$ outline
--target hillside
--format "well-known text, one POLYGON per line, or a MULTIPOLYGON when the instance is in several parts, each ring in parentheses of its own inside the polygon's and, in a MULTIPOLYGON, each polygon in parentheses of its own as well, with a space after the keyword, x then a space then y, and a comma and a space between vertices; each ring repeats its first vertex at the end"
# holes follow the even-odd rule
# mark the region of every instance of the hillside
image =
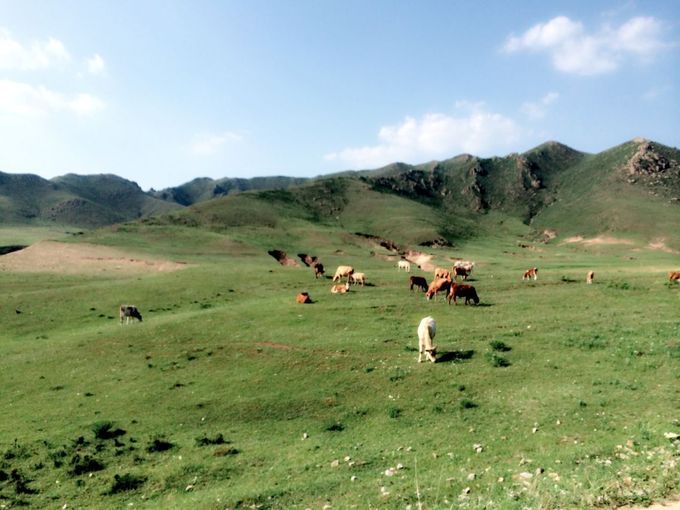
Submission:
POLYGON ((49 180, 30 174, 8 174, 0 172, 0 212, 2 224, 59 224, 82 227, 96 227, 168 212, 180 206, 156 199, 147 194, 135 183, 110 174, 81 176, 73 174, 69 174, 49 180))
POLYGON ((538 238, 545 230, 559 236, 632 235, 651 242, 663 242, 680 249, 680 238, 672 235, 680 219, 680 150, 642 139, 636 139, 597 154, 587 154, 550 141, 524 153, 486 159, 467 154, 414 166, 398 162, 372 171, 346 172, 312 179, 283 177, 244 179, 195 179, 179 187, 145 193, 134 183, 112 175, 79 176, 70 174, 47 181, 37 176, 0 174, 0 210, 3 223, 53 223, 93 227, 157 216, 156 222, 202 226, 215 230, 238 226, 287 229, 290 224, 321 223, 346 232, 359 232, 388 238, 402 244, 453 245, 471 237, 492 234, 503 225, 516 233, 516 223, 530 227, 538 238))

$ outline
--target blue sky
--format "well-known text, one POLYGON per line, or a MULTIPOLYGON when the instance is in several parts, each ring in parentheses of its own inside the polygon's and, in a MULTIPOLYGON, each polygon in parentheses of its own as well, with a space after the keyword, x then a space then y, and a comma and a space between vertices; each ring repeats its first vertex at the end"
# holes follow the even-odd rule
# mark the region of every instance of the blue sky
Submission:
POLYGON ((438 1, 168 0, 0 0, 0 172, 37 174, 49 178, 71 172, 81 174, 112 173, 137 182, 144 189, 176 186, 197 177, 248 177, 268 175, 314 176, 347 169, 375 168, 394 161, 417 163, 468 153, 485 157, 525 151, 548 140, 557 140, 581 151, 598 152, 640 136, 677 148, 680 144, 680 6, 675 0, 615 1, 438 1))

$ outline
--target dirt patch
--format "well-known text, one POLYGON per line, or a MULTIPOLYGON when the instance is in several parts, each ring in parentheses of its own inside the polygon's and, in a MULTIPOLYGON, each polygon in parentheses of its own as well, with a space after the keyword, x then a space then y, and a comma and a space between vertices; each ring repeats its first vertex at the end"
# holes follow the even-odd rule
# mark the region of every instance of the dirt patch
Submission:
POLYGON ((417 265, 422 270, 428 272, 434 271, 435 265, 431 261, 434 256, 427 254, 415 251, 408 251, 404 254, 404 258, 410 262, 417 265))
POLYGON ((646 507, 634 506, 626 506, 618 507, 617 510, 676 510, 680 510, 680 496, 673 499, 664 502, 656 503, 646 507))
POLYGON ((668 253, 680 253, 676 250, 674 250, 666 245, 664 238, 656 239, 647 244, 650 249, 662 251, 668 253))
POLYGON ((596 237, 588 239, 584 238, 581 236, 573 236, 568 238, 563 241, 563 243, 580 243, 587 246, 604 245, 632 245, 636 244, 633 241, 626 239, 615 238, 615 237, 605 235, 601 235, 596 237))
POLYGON ((100 274, 104 273, 137 274, 174 271, 186 268, 187 264, 159 259, 143 258, 134 258, 127 252, 113 248, 99 245, 62 243, 53 241, 41 241, 22 250, 13 252, 0 257, 0 271, 17 272, 48 272, 66 274, 100 274))
POLYGON ((299 267, 299 264, 295 260, 288 257, 285 251, 274 249, 268 251, 268 254, 278 261, 282 266, 299 267))

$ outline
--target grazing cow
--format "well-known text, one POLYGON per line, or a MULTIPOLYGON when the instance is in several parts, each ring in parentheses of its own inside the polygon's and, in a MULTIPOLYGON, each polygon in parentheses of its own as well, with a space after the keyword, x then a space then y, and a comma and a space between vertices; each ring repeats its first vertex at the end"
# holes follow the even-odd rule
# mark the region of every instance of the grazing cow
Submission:
POLYGON ((461 276, 462 280, 466 280, 470 273, 470 271, 464 267, 460 266, 454 266, 453 269, 452 273, 453 277, 457 279, 458 276, 461 276))
POLYGON ((142 316, 137 307, 133 305, 128 305, 122 304, 124 305, 120 305, 120 324, 122 325, 124 321, 127 325, 131 320, 133 318, 137 318, 141 323, 142 319, 142 316))
POLYGON ((523 280, 528 280, 532 278, 537 281, 538 268, 534 267, 529 269, 525 271, 523 276, 523 280))
POLYGON ((435 279, 440 278, 451 279, 451 272, 445 269, 439 267, 435 269, 434 276, 435 279))
POLYGON ((475 266, 475 261, 470 261, 458 260, 454 262, 454 268, 462 268, 466 270, 468 274, 472 272, 472 271, 475 266))
POLYGON ((312 267, 314 271, 315 278, 317 279, 321 276, 322 278, 325 273, 324 267, 322 263, 317 263, 312 266, 312 267))
POLYGON ((349 292, 350 286, 349 282, 348 282, 344 284, 333 285, 331 288, 331 293, 336 294, 341 294, 349 292))
POLYGON ((409 278, 410 286, 410 290, 413 291, 414 287, 420 288, 423 292, 427 292, 428 288, 428 283, 424 277, 416 276, 410 276, 409 278))
POLYGON ((398 269, 399 270, 403 269, 407 272, 410 272, 411 268, 411 265, 409 261, 405 260, 399 260, 397 265, 398 269))
POLYGON ((676 282, 680 282, 680 272, 669 272, 669 282, 676 281, 676 282))
POLYGON ((477 294, 474 286, 468 285, 461 285, 454 283, 451 287, 447 297, 448 305, 453 298, 454 304, 457 304, 457 298, 460 297, 465 299, 465 305, 468 305, 471 299, 475 305, 479 304, 479 298, 477 294))
POLYGON ((422 319, 417 330, 419 341, 419 352, 418 363, 422 362, 423 355, 432 362, 436 362, 436 346, 433 345, 433 340, 436 333, 436 324, 434 320, 431 316, 429 316, 422 319))
POLYGON ((333 282, 340 281, 344 276, 349 280, 350 275, 354 274, 354 267, 341 265, 337 268, 334 276, 332 280, 333 282))
POLYGON ((594 275, 594 271, 589 271, 587 274, 586 282, 587 284, 591 284, 593 283, 594 275))
POLYGON ((365 284, 365 273, 361 272, 356 272, 349 276, 349 283, 357 284, 361 284, 362 288, 365 284))
POLYGON ((452 281, 450 278, 438 278, 430 284, 426 293, 426 297, 429 301, 434 295, 435 300, 438 292, 447 292, 450 288, 452 281))
POLYGON ((312 302, 311 298, 307 292, 300 292, 296 297, 296 302, 300 304, 311 304, 312 302))

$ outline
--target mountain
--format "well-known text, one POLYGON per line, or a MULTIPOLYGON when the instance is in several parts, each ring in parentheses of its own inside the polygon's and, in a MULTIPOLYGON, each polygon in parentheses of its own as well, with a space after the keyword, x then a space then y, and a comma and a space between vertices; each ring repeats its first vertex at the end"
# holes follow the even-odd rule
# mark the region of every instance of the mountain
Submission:
POLYGON ((635 139, 597 154, 586 154, 552 140, 522 154, 486 158, 465 154, 446 160, 414 165, 394 163, 379 169, 348 172, 314 178, 268 177, 249 179, 195 179, 179 187, 145 193, 134 183, 113 175, 81 176, 70 174, 50 180, 31 175, 0 174, 0 223, 56 223, 92 227, 153 216, 160 222, 201 226, 213 229, 246 226, 280 229, 302 228, 305 223, 323 223, 347 232, 360 232, 410 244, 438 245, 455 243, 467 237, 489 234, 512 225, 526 225, 536 232, 553 231, 560 235, 637 234, 648 239, 664 238, 680 248, 677 226, 680 222, 680 150, 643 139, 635 139))
POLYGON ((59 224, 82 227, 94 227, 127 221, 151 215, 166 213, 180 207, 155 198, 146 193, 135 183, 110 174, 82 176, 69 174, 49 180, 30 174, 8 174, 0 172, 0 224, 59 224))
POLYGON ((305 183, 310 179, 279 176, 271 177, 257 177, 249 179, 235 178, 225 178, 217 180, 209 178, 198 178, 177 187, 167 188, 159 191, 151 190, 150 195, 159 199, 185 206, 238 192, 253 190, 278 189, 283 189, 305 183))

